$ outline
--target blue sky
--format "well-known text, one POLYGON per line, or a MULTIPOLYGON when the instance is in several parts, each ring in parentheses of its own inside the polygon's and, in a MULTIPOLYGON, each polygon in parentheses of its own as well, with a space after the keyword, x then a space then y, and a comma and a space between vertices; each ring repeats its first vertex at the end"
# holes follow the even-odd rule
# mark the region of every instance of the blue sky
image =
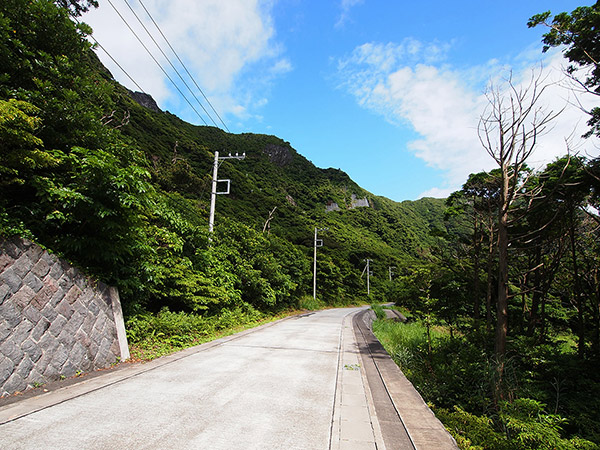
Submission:
MULTIPOLYGON (((484 91, 490 80, 497 80, 511 73, 515 80, 527 79, 533 70, 544 70, 557 85, 547 91, 546 107, 555 110, 580 102, 588 107, 595 99, 575 98, 561 79, 561 70, 566 64, 558 51, 541 54, 542 28, 528 29, 525 22, 534 14, 548 10, 558 14, 592 2, 556 1, 436 1, 344 0, 142 0, 228 127, 234 133, 248 132, 273 134, 285 140, 317 166, 340 168, 370 192, 399 201, 427 196, 444 197, 461 186, 469 173, 493 169, 494 163, 478 143, 476 126, 485 105, 484 91)), ((121 21, 107 0, 97 9, 82 18, 94 28, 94 36, 161 107, 195 124, 203 124, 121 21)), ((599 153, 592 142, 578 142, 585 128, 585 115, 576 107, 568 106, 549 135, 543 139, 531 162, 540 166, 566 151, 565 137, 571 136, 570 147, 584 154, 593 155, 599 153)), ((165 66, 169 67, 128 10, 127 1, 151 31, 155 31, 138 0, 110 0, 165 66)), ((97 53, 118 80, 133 90, 138 90, 100 49, 97 53)))

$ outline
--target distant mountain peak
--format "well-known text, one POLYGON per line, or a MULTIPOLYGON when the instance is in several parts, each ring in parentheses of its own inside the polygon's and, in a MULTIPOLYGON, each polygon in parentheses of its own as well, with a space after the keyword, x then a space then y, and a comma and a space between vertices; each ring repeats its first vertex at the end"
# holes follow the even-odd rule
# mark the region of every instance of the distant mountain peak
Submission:
POLYGON ((149 109, 155 112, 163 112, 158 106, 156 102, 151 95, 142 92, 134 91, 129 91, 130 96, 139 104, 144 107, 149 109))

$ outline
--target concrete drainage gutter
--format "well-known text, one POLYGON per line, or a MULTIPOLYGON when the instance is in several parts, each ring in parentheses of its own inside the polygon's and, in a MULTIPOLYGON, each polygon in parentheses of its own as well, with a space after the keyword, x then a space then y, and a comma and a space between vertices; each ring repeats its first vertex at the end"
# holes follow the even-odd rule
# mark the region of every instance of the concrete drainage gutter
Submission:
POLYGON ((420 395, 391 358, 372 332, 372 323, 375 318, 373 310, 365 310, 354 315, 353 326, 362 359, 385 444, 387 449, 444 450, 457 450, 458 446, 455 441, 429 408, 420 395))

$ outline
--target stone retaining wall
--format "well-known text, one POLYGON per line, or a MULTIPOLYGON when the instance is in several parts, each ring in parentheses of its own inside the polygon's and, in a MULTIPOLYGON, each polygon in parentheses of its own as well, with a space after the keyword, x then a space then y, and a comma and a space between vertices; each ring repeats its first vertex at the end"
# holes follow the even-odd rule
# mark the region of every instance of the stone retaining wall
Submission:
POLYGON ((121 308, 117 289, 96 281, 86 276, 79 270, 30 242, 19 238, 13 238, 6 240, 0 239, 0 396, 5 396, 47 382, 106 367, 120 360, 129 359, 129 354, 121 308))

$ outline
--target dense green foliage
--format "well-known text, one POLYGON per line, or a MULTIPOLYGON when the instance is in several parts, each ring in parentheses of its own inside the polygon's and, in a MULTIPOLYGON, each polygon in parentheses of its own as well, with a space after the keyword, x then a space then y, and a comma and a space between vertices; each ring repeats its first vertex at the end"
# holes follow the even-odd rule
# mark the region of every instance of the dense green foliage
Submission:
POLYGON ((525 339, 518 341, 522 351, 507 360, 503 380, 498 380, 497 361, 491 356, 483 334, 471 333, 450 336, 447 328, 436 326, 431 333, 432 343, 428 344, 426 324, 419 321, 402 324, 386 320, 379 320, 374 323, 374 331, 387 350, 421 394, 432 406, 436 414, 455 438, 461 449, 598 449, 597 400, 600 383, 593 365, 581 364, 571 346, 559 336, 540 347, 534 347, 525 339))
POLYGON ((119 287, 127 316, 157 312, 167 307, 175 313, 184 312, 210 317, 232 310, 271 312, 297 306, 300 299, 312 294, 312 256, 314 227, 329 228, 318 254, 318 304, 338 305, 361 301, 366 297, 365 280, 360 278, 365 258, 373 259, 372 292, 380 296, 389 292, 388 266, 400 267, 421 256, 436 242, 429 231, 444 228, 442 200, 427 199, 399 204, 364 191, 341 170, 317 168, 284 141, 274 136, 249 134, 233 135, 213 127, 192 126, 167 112, 154 111, 139 105, 99 62, 85 37, 91 31, 85 24, 75 25, 68 15, 78 16, 97 3, 92 1, 7 0, 0 8, 0 182, 0 232, 25 235, 67 258, 95 276, 119 287), (232 195, 218 197, 215 235, 209 238, 207 228, 212 166, 215 151, 247 154, 243 161, 223 161, 218 177, 232 179, 232 195), (369 208, 352 208, 353 198, 368 199, 369 208), (326 212, 326 204, 338 203, 338 211, 326 212))
POLYGON ((566 155, 536 174, 529 171, 516 199, 510 207, 509 246, 509 322, 506 351, 500 354, 494 346, 494 325, 497 316, 498 254, 496 225, 499 213, 500 170, 471 175, 461 190, 454 193, 447 200, 447 215, 455 224, 452 234, 443 237, 447 247, 433 246, 430 256, 409 268, 401 271, 392 288, 399 304, 410 310, 415 321, 404 326, 381 320, 375 326, 377 335, 397 362, 454 435, 462 448, 502 449, 507 448, 597 448, 600 443, 599 365, 600 359, 600 219, 597 215, 599 185, 598 160, 566 155))
MULTIPOLYGON (((572 63, 566 70, 580 86, 588 92, 600 95, 600 43, 598 39, 598 29, 600 25, 600 1, 590 6, 577 7, 572 13, 563 12, 555 15, 550 22, 551 15, 550 11, 534 15, 528 22, 529 27, 544 25, 550 29, 543 36, 544 52, 553 47, 563 47, 565 57, 572 63), (576 77, 576 72, 582 69, 587 71, 585 80, 579 81, 576 77)), ((588 123, 590 130, 586 136, 600 135, 600 107, 594 107, 589 113, 591 117, 588 123)))

